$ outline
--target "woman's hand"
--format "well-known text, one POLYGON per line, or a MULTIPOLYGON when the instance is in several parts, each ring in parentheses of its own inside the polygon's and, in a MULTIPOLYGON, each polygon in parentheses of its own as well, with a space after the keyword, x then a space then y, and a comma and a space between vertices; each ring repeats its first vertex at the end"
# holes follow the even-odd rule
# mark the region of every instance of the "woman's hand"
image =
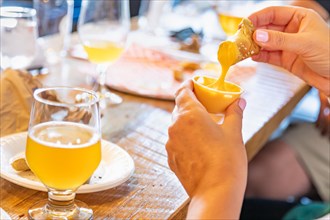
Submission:
POLYGON ((246 184, 247 172, 247 158, 245 149, 242 138, 242 116, 246 103, 244 99, 241 99, 232 104, 226 111, 224 123, 220 125, 216 123, 195 96, 192 90, 192 81, 188 81, 179 90, 176 95, 176 107, 173 113, 173 123, 168 129, 169 139, 166 145, 169 166, 175 173, 192 199, 190 206, 195 206, 189 209, 188 216, 195 218, 205 218, 218 215, 211 215, 219 212, 222 217, 238 218, 246 184))
POLYGON ((317 13, 312 10, 298 7, 286 6, 288 7, 270 7, 250 15, 249 18, 257 29, 253 36, 256 43, 260 45, 262 49, 260 53, 252 57, 255 61, 268 63, 283 67, 304 80, 309 84, 319 89, 328 96, 330 95, 330 54, 329 27, 317 13))

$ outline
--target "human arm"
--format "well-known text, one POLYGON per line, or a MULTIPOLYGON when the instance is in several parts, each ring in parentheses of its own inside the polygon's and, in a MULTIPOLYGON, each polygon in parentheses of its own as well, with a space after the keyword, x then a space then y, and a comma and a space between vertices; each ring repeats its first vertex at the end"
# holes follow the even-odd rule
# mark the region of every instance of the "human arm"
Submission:
POLYGON ((191 198, 191 202, 189 208, 187 218, 196 219, 238 219, 246 185, 247 177, 247 160, 246 151, 243 143, 241 131, 242 127, 242 116, 243 110, 246 104, 245 100, 241 99, 232 104, 227 110, 224 123, 220 125, 215 122, 194 95, 192 81, 187 81, 182 88, 180 88, 176 95, 176 107, 173 113, 173 122, 168 131, 169 135, 169 139, 166 144, 166 148, 168 155, 168 162, 170 167, 175 173, 191 198))
POLYGON ((284 7, 270 7, 254 13, 248 17, 257 29, 253 36, 255 41, 262 49, 259 54, 252 57, 254 61, 264 62, 280 66, 288 70, 302 79, 312 86, 316 87, 328 96, 330 95, 330 45, 329 36, 330 32, 328 26, 318 14, 312 10, 298 7, 288 6, 284 7))

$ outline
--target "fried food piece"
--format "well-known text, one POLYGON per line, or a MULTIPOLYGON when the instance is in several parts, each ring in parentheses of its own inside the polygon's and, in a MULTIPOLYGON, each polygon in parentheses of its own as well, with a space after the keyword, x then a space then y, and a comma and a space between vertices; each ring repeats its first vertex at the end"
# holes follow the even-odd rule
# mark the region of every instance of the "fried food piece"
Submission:
MULTIPOLYGON (((231 47, 231 53, 235 54, 236 58, 234 62, 232 65, 243 60, 248 58, 255 54, 258 54, 260 50, 260 47, 255 43, 253 39, 254 27, 252 23, 249 19, 245 18, 243 18, 239 26, 239 28, 235 35, 230 38, 230 39, 220 44, 219 48, 223 46, 223 44, 229 45, 233 43, 235 44, 234 47, 231 47)), ((219 51, 218 53, 218 58, 219 56, 219 51)))
POLYGON ((196 70, 201 68, 200 64, 199 64, 195 62, 184 61, 182 62, 181 62, 179 66, 173 69, 172 70, 174 79, 177 81, 181 82, 184 81, 185 77, 185 73, 191 73, 196 70))
POLYGON ((184 79, 184 73, 182 69, 180 68, 176 68, 178 69, 174 69, 172 70, 174 79, 177 81, 182 82, 184 79))
POLYGON ((201 68, 200 64, 199 64, 195 62, 190 62, 186 61, 188 62, 183 62, 180 64, 182 67, 184 71, 191 71, 191 72, 201 68))
POLYGON ((260 47, 255 43, 253 39, 254 27, 252 23, 249 19, 245 18, 243 18, 239 26, 239 29, 236 35, 235 40, 236 45, 238 46, 239 52, 238 62, 245 59, 250 57, 255 54, 258 54, 260 50, 260 47))
POLYGON ((26 161, 25 157, 25 153, 23 152, 15 156, 11 159, 11 165, 15 170, 19 172, 24 171, 30 170, 30 169, 26 161))

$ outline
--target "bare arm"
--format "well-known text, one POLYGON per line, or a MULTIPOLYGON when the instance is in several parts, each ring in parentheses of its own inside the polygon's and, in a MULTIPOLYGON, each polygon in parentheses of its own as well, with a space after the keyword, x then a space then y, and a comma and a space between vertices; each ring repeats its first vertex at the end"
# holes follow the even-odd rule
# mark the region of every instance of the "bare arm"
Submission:
POLYGON ((197 99, 192 90, 192 82, 188 81, 178 92, 176 96, 176 108, 173 113, 173 123, 169 128, 169 139, 166 144, 166 148, 168 155, 168 162, 170 167, 175 173, 191 198, 191 202, 188 212, 188 218, 193 219, 238 219, 243 199, 247 178, 247 157, 241 134, 243 110, 246 104, 244 99, 235 102, 227 109, 224 123, 220 125, 213 121, 210 115, 197 99))

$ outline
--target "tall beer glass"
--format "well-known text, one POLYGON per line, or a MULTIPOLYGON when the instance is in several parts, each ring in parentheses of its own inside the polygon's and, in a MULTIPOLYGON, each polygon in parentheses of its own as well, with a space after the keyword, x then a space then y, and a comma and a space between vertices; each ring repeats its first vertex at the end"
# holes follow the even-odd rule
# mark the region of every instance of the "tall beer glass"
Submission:
POLYGON ((18 7, 0 7, 0 65, 1 69, 11 68, 18 69, 27 68, 33 61, 37 52, 37 38, 38 34, 37 27, 36 10, 28 8, 18 7))
POLYGON ((95 92, 83 89, 62 87, 46 88, 37 89, 34 93, 34 103, 31 111, 26 150, 26 158, 29 166, 34 173, 48 189, 48 200, 44 200, 36 204, 30 208, 28 213, 30 219, 91 219, 93 215, 93 211, 88 206, 82 202, 75 200, 75 192, 84 182, 88 180, 100 163, 101 157, 101 142, 100 119, 98 97, 95 92))
POLYGON ((121 97, 109 91, 105 85, 106 81, 106 72, 109 66, 117 60, 125 50, 126 39, 130 29, 129 0, 83 0, 78 25, 78 34, 90 61, 96 65, 96 71, 98 75, 98 80, 100 85, 98 89, 98 92, 100 96, 100 103, 102 109, 109 105, 119 104, 123 101, 121 97))

